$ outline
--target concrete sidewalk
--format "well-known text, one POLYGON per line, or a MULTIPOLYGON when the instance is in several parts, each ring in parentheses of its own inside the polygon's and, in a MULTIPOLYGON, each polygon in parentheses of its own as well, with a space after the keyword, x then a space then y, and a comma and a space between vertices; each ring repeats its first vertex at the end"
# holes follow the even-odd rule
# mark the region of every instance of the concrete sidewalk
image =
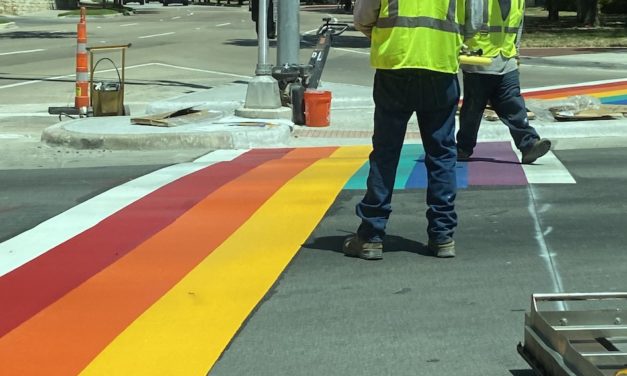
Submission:
MULTIPOLYGON (((150 104, 146 107, 146 114, 156 114, 191 107, 219 113, 216 118, 170 127, 160 127, 131 124, 129 116, 83 118, 61 122, 44 130, 42 140, 51 145, 88 149, 94 148, 116 150, 152 150, 166 147, 171 149, 197 147, 220 149, 284 146, 327 145, 340 145, 370 142, 373 120, 374 106, 371 87, 329 82, 323 82, 318 89, 332 92, 330 126, 318 128, 295 125, 288 119, 251 119, 234 116, 235 110, 243 106, 248 85, 244 82, 237 82, 150 104), (250 121, 259 123, 251 127, 250 121)), ((532 99, 527 101, 527 107, 538 116, 531 123, 542 137, 554 139, 562 138, 627 136, 627 123, 626 119, 587 121, 556 122, 546 108, 550 102, 532 99)), ((557 56, 523 57, 526 65, 594 66, 627 71, 627 53, 622 49, 606 51, 601 53, 587 53, 557 56)), ((508 130, 500 121, 484 121, 479 136, 480 141, 511 139, 508 130)), ((408 132, 408 139, 419 139, 416 120, 412 118, 408 132)), ((289 118, 292 114, 288 111, 281 116, 289 118)), ((143 114, 132 114, 134 118, 143 114)))

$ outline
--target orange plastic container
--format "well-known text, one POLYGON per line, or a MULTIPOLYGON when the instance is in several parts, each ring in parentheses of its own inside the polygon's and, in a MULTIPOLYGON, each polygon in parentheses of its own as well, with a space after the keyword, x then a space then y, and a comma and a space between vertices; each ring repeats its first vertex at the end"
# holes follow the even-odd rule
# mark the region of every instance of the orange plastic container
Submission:
POLYGON ((304 94, 305 110, 305 125, 311 127, 325 127, 330 125, 330 118, 331 100, 332 96, 330 91, 310 90, 306 90, 304 94))

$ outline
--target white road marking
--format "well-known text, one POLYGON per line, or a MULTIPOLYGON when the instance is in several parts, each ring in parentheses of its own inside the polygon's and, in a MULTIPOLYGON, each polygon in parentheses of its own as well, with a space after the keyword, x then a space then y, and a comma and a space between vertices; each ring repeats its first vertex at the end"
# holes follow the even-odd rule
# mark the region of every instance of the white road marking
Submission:
POLYGON ((138 37, 138 39, 143 39, 157 37, 161 36, 165 36, 175 34, 175 32, 168 32, 166 33, 157 34, 142 36, 138 37))
POLYGON ((138 23, 130 23, 128 24, 123 24, 119 26, 121 27, 125 27, 138 25, 138 23))
POLYGON ((222 23, 224 24, 220 24, 216 25, 216 27, 220 27, 229 25, 232 23, 222 23))
POLYGON ((333 48, 333 49, 341 51, 349 52, 354 53, 366 55, 370 55, 370 53, 368 50, 367 52, 354 50, 350 49, 342 48, 333 48))
MULTIPOLYGON (((49 77, 45 79, 26 81, 17 83, 4 85, 0 86, 0 90, 10 88, 22 86, 50 81, 53 81, 63 79, 70 77, 75 77, 75 73, 71 74, 61 76, 49 77)), ((128 66, 124 69, 130 69, 144 67, 154 65, 157 63, 147 63, 145 64, 141 64, 133 66, 128 66)), ((110 69, 104 70, 98 72, 106 72, 115 71, 115 69, 110 69)))
MULTIPOLYGON (((576 184, 576 182, 568 170, 555 155, 551 150, 547 154, 540 158, 533 164, 523 164, 522 167, 529 184, 576 184)), ((520 162, 522 159, 522 155, 512 141, 512 148, 520 162)))
POLYGON ((556 85, 540 87, 535 88, 523 89, 521 93, 532 93, 538 91, 551 90, 556 89, 569 88, 573 88, 585 86, 602 85, 602 84, 613 83, 627 82, 627 79, 609 79, 607 80, 603 80, 587 82, 580 83, 574 84, 556 85))
POLYGON ((0 53, 0 56, 12 55, 39 52, 45 51, 45 49, 34 49, 32 50, 28 50, 16 51, 0 53))
MULTIPOLYGON (((528 196, 529 198, 528 211, 534 223, 535 231, 535 238, 538 245, 539 253, 540 257, 545 261, 546 267, 549 272, 551 278, 553 293, 559 293, 564 291, 562 279, 558 269, 557 264, 554 258, 557 254, 553 252, 551 252, 546 243, 545 238, 540 221, 537 215, 536 208, 536 200, 537 194, 534 189, 534 186, 530 184, 528 187, 528 196)), ((567 306, 564 300, 556 303, 561 310, 566 310, 567 306)), ((547 233, 551 232, 550 227, 549 226, 547 233)))
POLYGON ((179 19, 182 17, 178 16, 173 17, 170 19, 174 20, 179 19))
POLYGON ((26 117, 24 116, 31 117, 50 117, 51 115, 46 112, 46 113, 41 112, 43 113, 0 113, 0 118, 21 117, 26 117))
POLYGON ((252 76, 247 76, 216 71, 208 70, 193 68, 178 66, 169 64, 161 63, 152 63, 155 65, 159 65, 161 66, 174 68, 191 71, 209 73, 233 77, 250 79, 251 77, 252 76))
MULTIPOLYGON (((198 72, 209 73, 220 75, 233 77, 246 79, 250 79, 250 76, 238 75, 225 72, 214 71, 194 68, 177 66, 168 64, 160 63, 147 63, 131 66, 126 66, 125 69, 131 69, 157 65, 167 67, 198 72)), ((50 77, 43 80, 37 80, 27 81, 11 84, 4 85, 0 86, 0 90, 5 89, 29 85, 49 81, 53 81, 63 79, 70 77, 75 77, 75 73, 61 76, 50 77)), ((115 69, 106 69, 98 72, 108 72, 115 71, 115 69)))
POLYGON ((24 135, 16 134, 0 134, 0 139, 17 139, 26 137, 24 135))
POLYGON ((58 215, 0 244, 0 276, 4 275, 68 240, 87 230, 118 211, 165 185, 208 166, 223 161, 230 161, 248 150, 219 150, 199 158, 193 162, 174 165, 154 172, 113 188, 58 215))

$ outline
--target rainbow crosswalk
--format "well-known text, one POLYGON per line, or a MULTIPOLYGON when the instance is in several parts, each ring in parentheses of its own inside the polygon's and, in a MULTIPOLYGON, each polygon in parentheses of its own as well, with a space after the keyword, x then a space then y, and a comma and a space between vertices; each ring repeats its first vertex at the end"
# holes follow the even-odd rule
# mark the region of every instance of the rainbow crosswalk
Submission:
MULTIPOLYGON (((471 162, 461 162, 457 164, 456 172, 458 188, 466 188, 470 186, 493 185, 528 185, 528 180, 519 158, 509 142, 490 142, 488 143, 479 143, 474 151, 471 162)), ((395 189, 405 189, 426 188, 427 184, 426 168, 424 164, 424 148, 419 144, 405 144, 402 150, 395 182, 395 189)), ((370 163, 365 163, 348 181, 344 189, 366 189, 366 182, 370 163)), ((563 181, 555 181, 555 183, 563 183, 563 181)))
POLYGON ((559 87, 536 89, 528 90, 523 94, 525 98, 542 99, 562 99, 573 96, 580 95, 586 95, 598 98, 602 104, 615 105, 627 105, 627 79, 617 80, 594 82, 575 85, 570 85, 566 87, 559 87))
MULTIPOLYGON (((51 375, 200 375, 208 372, 250 313, 264 296, 325 214, 342 189, 363 189, 370 146, 267 149, 215 152, 195 163, 173 166, 115 188, 60 215, 0 245, 0 376, 51 375)), ((545 180, 532 177, 525 167, 542 170, 542 165, 521 167, 509 142, 479 144, 475 160, 458 166, 458 178, 462 185, 520 185, 532 182, 573 183, 566 178, 557 181, 544 171, 545 180)), ((421 145, 406 145, 399 170, 398 189, 423 187, 425 179, 421 145)), ((548 155, 547 166, 555 163, 548 155)))

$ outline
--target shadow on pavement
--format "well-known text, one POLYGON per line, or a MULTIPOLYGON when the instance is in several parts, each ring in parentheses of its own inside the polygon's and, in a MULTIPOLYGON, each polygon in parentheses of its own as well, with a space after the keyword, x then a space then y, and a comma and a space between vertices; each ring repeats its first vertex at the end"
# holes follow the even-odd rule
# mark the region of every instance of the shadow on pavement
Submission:
POLYGON ((56 32, 34 31, 20 31, 18 32, 12 32, 4 33, 0 34, 0 39, 53 39, 72 38, 76 38, 76 32, 56 32))
MULTIPOLYGON (((384 243, 384 253, 399 252, 405 252, 418 254, 424 256, 432 257, 432 253, 428 251, 425 244, 399 236, 391 235, 386 235, 384 243)), ((305 248, 342 253, 342 249, 343 243, 348 235, 340 235, 338 236, 326 236, 310 239, 301 247, 305 248)))
MULTIPOLYGON (((469 162, 485 162, 501 164, 507 164, 520 165, 521 163, 517 161, 498 160, 498 159, 482 157, 471 157, 466 161, 469 162)), ((424 163, 424 159, 419 160, 424 163)))
MULTIPOLYGON (((153 86, 176 87, 186 87, 194 89, 210 89, 214 87, 209 86, 187 82, 168 80, 146 80, 142 81, 132 80, 125 80, 125 85, 130 86, 153 86)), ((20 81, 24 82, 35 81, 41 81, 53 83, 71 83, 75 82, 75 78, 57 78, 35 77, 19 77, 1 76, 0 74, 0 81, 20 81)), ((101 80, 111 81, 112 77, 104 78, 94 75, 94 82, 101 80)), ((237 82, 242 83, 239 81, 234 81, 237 82)))
MULTIPOLYGON (((333 38, 332 47, 330 48, 370 48, 370 41, 364 36, 351 36, 341 35, 333 38)), ((302 37, 301 48, 309 48, 317 43, 318 37, 313 35, 306 35, 302 37)))
MULTIPOLYGON (((334 37, 332 47, 341 48, 370 48, 370 41, 365 37, 347 36, 334 37)), ((257 39, 230 39, 232 40, 225 41, 224 44, 242 47, 257 47, 257 39)), ((312 49, 317 42, 318 38, 313 35, 303 35, 300 46, 301 49, 312 49)), ((271 40, 269 44, 270 47, 276 47, 276 40, 271 40)))
POLYGON ((509 370, 512 376, 536 376, 536 374, 533 370, 529 369, 525 369, 523 370, 517 369, 519 370, 509 370))

